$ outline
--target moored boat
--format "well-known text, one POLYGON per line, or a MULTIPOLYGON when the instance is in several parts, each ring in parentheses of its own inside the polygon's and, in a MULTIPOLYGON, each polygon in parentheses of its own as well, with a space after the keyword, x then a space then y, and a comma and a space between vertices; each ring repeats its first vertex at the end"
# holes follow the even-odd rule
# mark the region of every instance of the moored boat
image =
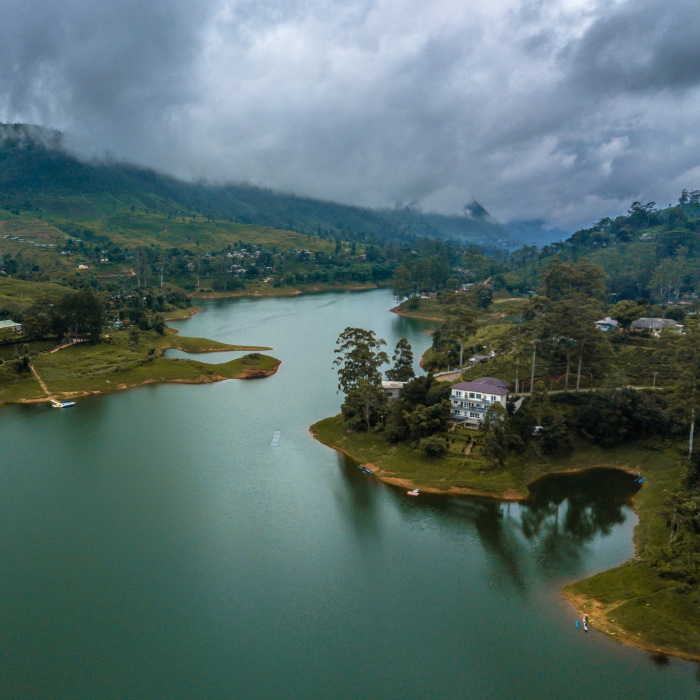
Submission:
POLYGON ((55 408, 64 408, 69 407, 75 405, 75 401, 63 401, 63 402, 55 400, 52 400, 52 407, 55 408))

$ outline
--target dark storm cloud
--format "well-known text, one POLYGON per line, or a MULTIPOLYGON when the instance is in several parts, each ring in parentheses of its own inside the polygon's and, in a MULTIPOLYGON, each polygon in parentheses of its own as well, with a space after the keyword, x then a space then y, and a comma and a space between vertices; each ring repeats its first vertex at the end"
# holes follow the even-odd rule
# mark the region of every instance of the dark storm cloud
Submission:
POLYGON ((684 187, 700 187, 700 141, 696 135, 700 95, 700 53, 696 39, 700 29, 696 0, 663 3, 659 0, 564 0, 464 2, 460 0, 335 0, 111 0, 0 0, 0 119, 38 122, 71 132, 95 148, 187 176, 240 180, 352 203, 379 205, 418 200, 427 208, 456 212, 474 196, 501 218, 543 217, 561 225, 579 225, 626 208, 633 199, 669 201, 684 187))
POLYGON ((683 89, 698 85, 700 79, 700 8, 696 0, 680 0, 667 4, 652 0, 637 0, 623 6, 595 23, 572 52, 573 72, 571 79, 584 82, 592 91, 610 93, 619 91, 642 92, 683 89))
POLYGON ((30 119, 88 132, 93 137, 105 136, 105 145, 113 145, 116 139, 146 133, 156 136, 168 109, 180 109, 190 93, 191 67, 202 51, 202 33, 211 11, 205 3, 192 3, 185 0, 122 0, 116 3, 81 0, 13 0, 0 3, 4 20, 0 33, 0 91, 5 96, 7 119, 30 119))

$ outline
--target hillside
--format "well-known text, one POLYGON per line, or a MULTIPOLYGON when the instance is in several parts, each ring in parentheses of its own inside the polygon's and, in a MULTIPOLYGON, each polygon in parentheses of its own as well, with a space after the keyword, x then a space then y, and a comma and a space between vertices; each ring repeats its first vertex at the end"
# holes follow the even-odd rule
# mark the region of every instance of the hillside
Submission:
POLYGON ((144 168, 124 163, 80 160, 62 148, 61 133, 25 125, 0 125, 0 205, 19 213, 79 221, 91 221, 116 215, 120 211, 155 214, 171 218, 196 215, 237 224, 260 226, 346 240, 404 241, 416 238, 443 238, 485 246, 513 248, 530 239, 520 237, 526 231, 528 236, 537 237, 537 227, 511 229, 496 222, 476 201, 467 206, 462 216, 447 216, 423 213, 414 209, 372 210, 287 194, 243 184, 219 185, 187 182, 144 168))
POLYGON ((694 297, 700 278, 700 192, 683 190, 677 205, 658 210, 653 202, 644 205, 634 202, 626 215, 602 219, 589 228, 578 231, 565 241, 544 246, 541 250, 531 247, 522 249, 511 255, 509 272, 499 275, 494 283, 504 289, 525 292, 536 288, 540 280, 540 271, 556 259, 575 262, 584 258, 602 267, 607 274, 608 292, 619 300, 643 298, 661 303, 674 303, 694 297))

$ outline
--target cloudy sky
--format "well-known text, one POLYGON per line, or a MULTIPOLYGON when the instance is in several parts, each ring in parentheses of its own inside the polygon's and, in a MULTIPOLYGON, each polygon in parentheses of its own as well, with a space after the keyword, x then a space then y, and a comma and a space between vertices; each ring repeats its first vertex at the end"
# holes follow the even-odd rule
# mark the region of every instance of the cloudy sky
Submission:
POLYGON ((665 205, 676 200, 681 188, 700 189, 700 8, 694 0, 381 0, 0 0, 0 120, 40 123, 74 134, 88 147, 187 177, 248 182, 348 203, 377 206, 417 200, 423 208, 455 213, 474 196, 501 220, 540 218, 567 229, 588 224, 602 216, 622 213, 634 199, 665 205))

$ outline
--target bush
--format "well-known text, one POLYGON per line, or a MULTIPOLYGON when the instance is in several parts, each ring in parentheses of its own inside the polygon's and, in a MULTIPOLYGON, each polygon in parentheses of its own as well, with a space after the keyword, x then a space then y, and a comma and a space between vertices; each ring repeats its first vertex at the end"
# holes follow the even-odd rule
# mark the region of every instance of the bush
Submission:
POLYGON ((445 453, 447 448, 446 439, 435 436, 426 437, 421 439, 418 444, 420 450, 427 456, 433 458, 439 457, 445 453))

